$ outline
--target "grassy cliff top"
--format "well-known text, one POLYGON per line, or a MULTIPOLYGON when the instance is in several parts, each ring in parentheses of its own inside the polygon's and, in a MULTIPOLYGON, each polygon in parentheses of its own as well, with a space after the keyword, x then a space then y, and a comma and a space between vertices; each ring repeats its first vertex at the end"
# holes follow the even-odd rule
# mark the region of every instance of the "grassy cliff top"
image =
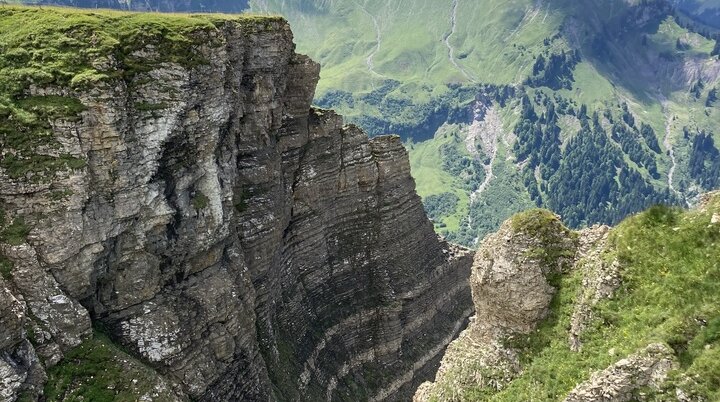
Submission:
POLYGON ((4 77, 0 81, 0 97, 18 97, 29 84, 53 84, 58 85, 88 83, 112 69, 133 73, 145 60, 132 60, 134 52, 155 45, 160 51, 160 62, 171 61, 184 65, 199 63, 194 47, 213 42, 213 35, 206 35, 230 22, 253 31, 272 29, 272 23, 285 23, 284 19, 278 16, 203 14, 194 15, 182 14, 137 13, 105 10, 86 10, 63 8, 5 6, 0 8, 0 71, 4 77))
MULTIPOLYGON (((265 22, 269 21, 284 22, 284 18, 278 15, 244 13, 240 14, 229 14, 213 13, 203 14, 138 12, 101 9, 89 9, 57 7, 10 5, 5 5, 0 8, 0 14, 3 18, 2 22, 4 27, 9 21, 20 22, 30 20, 36 23, 30 25, 36 28, 53 28, 57 30, 77 24, 97 24, 118 21, 127 27, 134 25, 154 24, 177 28, 182 28, 204 26, 230 21, 241 22, 265 22), (58 25, 46 25, 52 23, 58 25)), ((26 31, 30 26, 17 26, 17 31, 26 31)))
POLYGON ((0 166, 11 178, 29 178, 38 182, 51 173, 68 168, 83 168, 84 162, 68 155, 56 156, 37 150, 60 147, 53 137, 50 122, 57 119, 77 119, 85 107, 77 97, 77 93, 117 81, 134 82, 136 78, 165 63, 174 63, 190 70, 208 64, 206 49, 223 45, 225 39, 217 32, 228 24, 235 24, 241 31, 251 34, 285 29, 286 21, 277 16, 203 14, 197 15, 138 13, 103 10, 84 10, 65 8, 2 6, 0 10, 0 147, 6 151, 0 162, 0 166), (49 88, 60 96, 39 96, 31 88, 49 88))

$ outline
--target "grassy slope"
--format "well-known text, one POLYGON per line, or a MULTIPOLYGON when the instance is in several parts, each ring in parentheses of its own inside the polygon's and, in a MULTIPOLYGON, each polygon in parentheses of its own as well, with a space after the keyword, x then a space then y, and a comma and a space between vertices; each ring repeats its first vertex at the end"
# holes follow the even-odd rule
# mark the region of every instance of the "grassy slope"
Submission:
POLYGON ((464 190, 462 180, 439 168, 443 163, 440 150, 443 145, 448 144, 459 147, 458 137, 451 135, 451 133, 460 133, 456 128, 446 127, 438 132, 434 140, 407 144, 414 177, 423 179, 416 181, 418 194, 424 198, 428 196, 441 194, 446 190, 457 195, 459 199, 458 205, 454 214, 441 220, 446 226, 445 230, 453 232, 457 231, 461 223, 462 218, 467 215, 469 206, 469 194, 464 190))
POLYGON ((650 400, 673 400, 673 387, 679 385, 686 393, 703 396, 709 401, 720 400, 720 311, 716 297, 720 290, 720 224, 710 225, 712 215, 720 213, 720 196, 716 196, 706 211, 681 211, 657 207, 626 220, 612 231, 610 244, 602 257, 610 260, 618 258, 622 266, 623 284, 612 299, 604 301, 594 308, 597 319, 582 336, 583 348, 578 354, 569 350, 568 333, 572 311, 582 286, 582 272, 576 271, 564 276, 552 304, 552 312, 536 333, 516 342, 521 352, 522 374, 501 391, 468 387, 461 391, 462 400, 522 401, 560 401, 576 385, 588 379, 592 372, 603 369, 625 356, 656 342, 666 343, 676 351, 679 365, 671 375, 666 394, 655 395, 649 389, 650 400))
MULTIPOLYGON (((318 93, 321 94, 330 89, 341 89, 356 92, 368 91, 385 77, 395 79, 410 87, 429 86, 422 92, 427 96, 445 84, 470 81, 450 62, 443 38, 450 33, 452 9, 450 2, 414 1, 385 2, 378 0, 344 0, 331 2, 311 1, 309 5, 300 6, 297 0, 268 0, 251 2, 254 11, 270 11, 286 16, 293 26, 298 42, 298 50, 307 53, 323 65, 318 93), (382 44, 374 57, 375 74, 369 71, 366 60, 376 49, 376 32, 371 15, 377 19, 382 44)), ((524 45, 535 45, 554 31, 560 21, 552 15, 543 22, 543 16, 530 20, 525 17, 525 10, 533 3, 529 0, 513 0, 500 4, 492 0, 459 1, 457 13, 457 31, 449 40, 456 49, 455 56, 463 58, 458 63, 477 81, 492 83, 514 82, 520 72, 530 68, 531 54, 526 51, 507 49, 511 44, 524 45)))

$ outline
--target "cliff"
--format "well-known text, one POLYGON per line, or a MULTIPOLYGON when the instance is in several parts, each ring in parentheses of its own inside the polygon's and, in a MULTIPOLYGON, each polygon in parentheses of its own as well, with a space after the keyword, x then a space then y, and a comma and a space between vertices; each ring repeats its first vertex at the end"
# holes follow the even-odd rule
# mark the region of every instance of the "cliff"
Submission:
POLYGON ((432 377, 444 349, 473 311, 467 278, 472 255, 438 239, 414 190, 407 155, 398 137, 370 138, 330 111, 310 109, 320 67, 295 51, 290 28, 284 20, 275 17, 167 16, 45 9, 5 8, 0 11, 0 142, 0 201, 3 210, 0 231, 0 400, 35 399, 44 391, 49 400, 111 400, 119 395, 142 400, 373 400, 409 398, 417 384, 432 377))
POLYGON ((423 383, 414 397, 414 401, 468 401, 475 400, 516 401, 535 400, 576 402, 683 401, 718 401, 720 370, 720 305, 717 300, 720 249, 720 193, 706 195, 699 207, 689 211, 656 206, 613 227, 599 226, 575 232, 564 227, 558 217, 547 211, 537 210, 520 214, 505 222, 499 231, 485 239, 475 257, 471 277, 471 283, 476 312, 469 327, 448 348, 434 382, 423 383))

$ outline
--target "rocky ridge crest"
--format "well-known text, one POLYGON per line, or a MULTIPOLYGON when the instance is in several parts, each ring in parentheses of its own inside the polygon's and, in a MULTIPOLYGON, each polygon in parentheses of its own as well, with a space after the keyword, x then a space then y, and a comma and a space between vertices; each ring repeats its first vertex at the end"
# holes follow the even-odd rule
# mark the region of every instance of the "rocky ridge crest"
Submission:
MULTIPOLYGON (((667 207, 655 207, 612 230, 606 226, 596 226, 575 233, 564 227, 558 217, 547 211, 538 210, 522 213, 505 222, 499 231, 485 239, 476 254, 472 269, 471 284, 476 311, 469 327, 449 346, 435 380, 421 385, 414 397, 414 402, 484 400, 501 393, 495 400, 517 400, 529 397, 570 402, 624 402, 638 400, 706 401, 697 382, 707 381, 694 370, 687 370, 690 345, 711 355, 716 349, 716 329, 711 318, 699 309, 677 321, 667 320, 673 327, 667 341, 643 342, 622 331, 617 335, 620 340, 634 341, 627 356, 611 347, 598 361, 613 361, 607 368, 583 373, 572 372, 579 380, 574 387, 557 394, 538 394, 532 382, 547 380, 567 383, 569 375, 556 367, 531 366, 531 360, 548 353, 567 353, 552 363, 572 365, 571 359, 586 360, 599 358, 585 353, 583 341, 587 339, 604 346, 597 332, 609 337, 618 324, 620 312, 607 307, 596 309, 600 303, 611 303, 628 308, 625 298, 638 287, 663 286, 641 283, 636 265, 633 272, 625 272, 624 264, 655 264, 643 253, 645 259, 635 260, 634 247, 648 247, 653 254, 666 254, 671 245, 662 243, 654 246, 652 237, 670 234, 693 244, 683 243, 680 253, 704 256, 698 267, 704 275, 711 275, 719 232, 717 215, 719 192, 704 195, 697 209, 685 212, 667 207), (518 388, 512 384, 524 375, 527 367, 536 371, 518 388), (555 300, 561 284, 567 287, 560 300, 555 300), (543 334, 540 327, 546 320, 551 322, 543 334), (698 230, 704 237, 699 239, 697 234, 683 233, 691 230, 698 230), (585 332, 596 331, 593 338, 584 338, 585 332), (508 388, 514 392, 502 394, 508 388)), ((665 272, 650 271, 650 282, 672 270, 695 280, 682 261, 674 268, 665 267, 665 272)), ((650 328, 655 333, 649 339, 662 339, 663 330, 650 328)), ((712 368, 704 362, 700 372, 706 377, 712 368)), ((676 291, 685 291, 686 284, 674 284, 676 291)), ((662 303, 662 300, 644 300, 648 304, 662 303)), ((632 322, 634 315, 627 315, 622 318, 632 322)), ((716 309, 716 303, 711 301, 707 308, 716 309)), ((643 304, 631 308, 648 308, 643 304)), ((695 357, 702 363, 706 357, 695 357)))

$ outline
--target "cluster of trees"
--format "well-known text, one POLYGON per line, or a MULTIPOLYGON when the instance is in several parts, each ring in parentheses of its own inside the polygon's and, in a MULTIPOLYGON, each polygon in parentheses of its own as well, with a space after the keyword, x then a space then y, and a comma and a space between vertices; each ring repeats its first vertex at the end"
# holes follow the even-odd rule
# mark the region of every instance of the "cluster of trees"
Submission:
POLYGON ((656 134, 652 127, 648 125, 643 122, 639 130, 641 135, 645 141, 647 146, 653 151, 660 155, 661 151, 656 134))
POLYGON ((557 124, 558 115, 555 111, 554 103, 548 98, 544 98, 546 110, 542 115, 538 116, 532 103, 526 95, 521 101, 521 118, 516 127, 515 131, 518 138, 514 146, 514 151, 518 159, 527 162, 523 176, 524 182, 530 194, 531 198, 539 207, 542 203, 542 198, 538 186, 535 170, 539 168, 541 177, 546 179, 552 176, 560 166, 561 154, 561 143, 560 134, 561 130, 557 124))
POLYGON ((611 224, 615 224, 629 214, 643 210, 652 204, 677 202, 668 191, 659 192, 636 170, 632 168, 625 162, 620 149, 611 141, 600 123, 596 112, 591 120, 581 119, 581 130, 568 144, 559 169, 547 184, 547 205, 562 215, 566 222, 573 227, 597 222, 611 224))
POLYGON ((524 82, 531 87, 539 87, 544 86, 555 90, 564 89, 571 89, 574 81, 573 71, 575 67, 581 60, 579 51, 575 50, 570 52, 552 53, 547 58, 541 54, 538 56, 533 66, 532 76, 524 82))
POLYGON ((561 148, 560 130, 557 124, 558 116, 552 100, 545 98, 545 112, 538 115, 531 101, 525 97, 522 101, 521 118, 516 128, 518 139, 514 149, 518 158, 526 163, 523 174, 523 180, 533 201, 538 205, 548 207, 562 215, 567 224, 576 227, 595 222, 613 224, 630 214, 640 211, 655 203, 678 203, 668 191, 658 191, 640 172, 628 165, 624 158, 624 153, 641 166, 645 166, 653 177, 659 177, 655 157, 651 151, 659 153, 660 149, 654 132, 651 127, 643 124, 637 129, 634 116, 624 107, 622 119, 613 122, 611 136, 604 130, 597 112, 589 118, 585 104, 581 106, 577 115, 582 128, 566 145, 564 152, 561 148), (611 138, 618 142, 619 146, 614 143, 611 138))
POLYGON ((695 136, 689 162, 689 173, 692 178, 705 189, 714 189, 720 186, 720 152, 715 145, 712 135, 701 132, 695 136))
MULTIPOLYGON (((654 156, 644 147, 640 141, 641 137, 638 132, 631 127, 629 128, 623 124, 616 122, 612 127, 612 139, 619 143, 622 151, 626 153, 631 160, 641 166, 645 167, 650 174, 655 179, 660 179, 660 174, 657 170, 657 163, 654 156)), ((649 126, 645 125, 646 132, 650 133, 654 136, 656 132, 649 126)), ((654 146, 658 146, 657 150, 653 149, 657 154, 661 151, 657 143, 657 138, 654 137, 654 146)))
POLYGON ((334 109, 340 106, 346 106, 351 108, 355 106, 355 99, 352 93, 346 91, 340 90, 331 90, 326 93, 320 98, 316 99, 315 103, 320 107, 327 109, 334 109))
POLYGON ((440 154, 442 162, 442 169, 454 176, 462 178, 466 190, 475 191, 485 178, 485 172, 481 161, 460 152, 455 142, 450 144, 445 144, 440 147, 440 154))
POLYGON ((423 202, 425 210, 429 218, 437 222, 443 218, 451 215, 455 213, 460 198, 455 194, 450 192, 446 192, 436 195, 432 195, 425 198, 423 202))
POLYGON ((701 78, 691 87, 690 92, 694 97, 695 99, 699 99, 702 95, 705 85, 701 78))
POLYGON ((717 99, 717 90, 716 88, 712 88, 709 92, 705 103, 706 107, 712 107, 717 99))
POLYGON ((400 81, 388 79, 380 86, 369 92, 355 95, 345 91, 329 91, 315 101, 316 105, 323 108, 340 110, 360 107, 360 104, 368 104, 379 112, 374 114, 366 113, 350 121, 364 128, 368 135, 397 134, 405 139, 412 138, 417 141, 432 138, 439 127, 446 122, 453 123, 466 122, 472 119, 472 104, 479 94, 504 106, 507 100, 515 97, 515 87, 503 85, 469 85, 449 84, 446 92, 439 96, 434 96, 426 103, 419 103, 413 98, 414 91, 431 93, 431 88, 414 88, 405 92, 400 81))

